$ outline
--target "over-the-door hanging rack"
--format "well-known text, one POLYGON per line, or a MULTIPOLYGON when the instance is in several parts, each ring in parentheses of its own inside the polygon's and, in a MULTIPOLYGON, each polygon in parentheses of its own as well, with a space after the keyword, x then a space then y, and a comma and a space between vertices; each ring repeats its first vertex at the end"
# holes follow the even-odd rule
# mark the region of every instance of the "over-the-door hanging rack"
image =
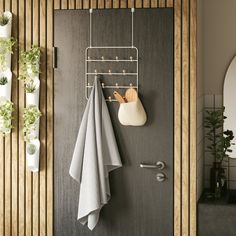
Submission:
MULTIPOLYGON (((134 39, 133 34, 134 25, 133 22, 134 8, 131 8, 131 46, 92 46, 92 17, 93 9, 89 9, 90 16, 89 25, 90 28, 89 33, 89 47, 86 48, 85 53, 85 91, 86 97, 88 100, 89 90, 93 87, 89 82, 89 77, 93 75, 96 76, 103 75, 111 77, 112 76, 119 76, 128 78, 133 81, 128 83, 130 85, 123 85, 117 82, 113 85, 106 85, 104 81, 102 84, 102 88, 107 89, 125 89, 130 87, 138 89, 138 84, 139 80, 138 73, 138 50, 133 44, 134 39), (103 63, 102 65, 107 62, 110 63, 120 63, 118 62, 127 63, 136 63, 135 71, 128 71, 124 69, 120 71, 112 71, 112 69, 108 69, 107 71, 99 71, 96 69, 93 71, 89 71, 88 63, 95 63, 97 67, 99 63, 103 63), (133 50, 136 52, 127 58, 119 58, 118 56, 106 57, 102 55, 100 57, 96 58, 91 57, 89 53, 93 50, 98 50, 107 49, 129 50, 133 50)), ((116 99, 112 99, 110 95, 106 101, 116 101, 116 99)))

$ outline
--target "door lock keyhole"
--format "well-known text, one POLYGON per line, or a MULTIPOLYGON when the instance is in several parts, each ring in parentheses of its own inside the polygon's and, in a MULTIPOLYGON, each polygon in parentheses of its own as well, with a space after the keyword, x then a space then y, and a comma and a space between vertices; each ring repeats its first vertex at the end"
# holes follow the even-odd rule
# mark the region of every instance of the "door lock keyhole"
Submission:
POLYGON ((160 172, 161 173, 157 173, 156 178, 158 182, 162 182, 166 180, 166 177, 164 173, 160 172))

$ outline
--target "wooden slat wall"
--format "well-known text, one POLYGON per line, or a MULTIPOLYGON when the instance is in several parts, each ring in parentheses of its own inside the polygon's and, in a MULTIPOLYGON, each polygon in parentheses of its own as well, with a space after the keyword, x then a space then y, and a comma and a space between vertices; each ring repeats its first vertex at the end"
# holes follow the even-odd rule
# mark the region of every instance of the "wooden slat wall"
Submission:
POLYGON ((175 64, 175 150, 174 165, 175 169, 174 186, 174 227, 176 236, 196 235, 196 0, 89 0, 49 0, 45 1, 35 0, 0 0, 0 11, 9 10, 13 13, 13 35, 18 41, 20 48, 16 48, 12 60, 13 81, 12 92, 12 100, 15 105, 14 118, 13 122, 14 128, 12 134, 6 137, 0 136, 0 235, 53 235, 53 80, 52 57, 53 35, 53 9, 74 9, 103 8, 128 8, 132 7, 139 8, 174 7, 175 21, 175 64), (22 83, 17 80, 19 69, 17 61, 19 60, 19 50, 28 49, 33 44, 38 44, 42 48, 41 73, 40 109, 43 113, 40 129, 41 150, 40 163, 40 172, 33 174, 28 171, 25 158, 25 145, 23 141, 22 132, 23 121, 22 116, 25 103, 25 97, 22 83))

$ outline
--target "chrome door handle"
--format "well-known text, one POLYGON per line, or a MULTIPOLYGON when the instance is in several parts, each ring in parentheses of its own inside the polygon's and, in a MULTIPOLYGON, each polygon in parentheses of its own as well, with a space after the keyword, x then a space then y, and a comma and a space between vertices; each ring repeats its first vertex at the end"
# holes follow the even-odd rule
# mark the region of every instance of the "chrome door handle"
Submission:
POLYGON ((152 164, 142 163, 140 165, 141 168, 145 168, 156 169, 154 168, 159 169, 161 170, 164 169, 166 165, 165 164, 165 163, 161 161, 157 161, 159 162, 156 162, 156 164, 152 164))

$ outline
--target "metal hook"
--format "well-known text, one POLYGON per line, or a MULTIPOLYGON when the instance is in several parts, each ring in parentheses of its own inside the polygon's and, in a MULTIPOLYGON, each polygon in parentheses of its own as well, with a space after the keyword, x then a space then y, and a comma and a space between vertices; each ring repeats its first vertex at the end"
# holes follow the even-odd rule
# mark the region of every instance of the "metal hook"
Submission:
POLYGON ((90 86, 90 83, 87 83, 87 86, 90 86))
POLYGON ((130 61, 133 61, 133 57, 131 55, 130 57, 130 61))
POLYGON ((97 70, 95 69, 94 71, 97 76, 97 70))
POLYGON ((131 89, 133 86, 133 84, 131 82, 130 85, 131 89))
POLYGON ((118 89, 119 87, 119 86, 117 82, 115 85, 118 89))
POLYGON ((108 74, 112 74, 110 68, 108 72, 110 73, 108 74))
POLYGON ((87 59, 90 60, 90 56, 89 55, 87 59))
POLYGON ((110 103, 111 101, 112 103, 111 96, 108 97, 110 103))
POLYGON ((122 71, 124 76, 126 73, 126 71, 123 69, 122 71))
POLYGON ((105 84, 103 83, 101 83, 103 89, 105 86, 105 84))
POLYGON ((115 57, 116 61, 120 61, 119 60, 118 56, 115 57))
POLYGON ((103 56, 101 58, 104 62, 104 56, 103 56))

